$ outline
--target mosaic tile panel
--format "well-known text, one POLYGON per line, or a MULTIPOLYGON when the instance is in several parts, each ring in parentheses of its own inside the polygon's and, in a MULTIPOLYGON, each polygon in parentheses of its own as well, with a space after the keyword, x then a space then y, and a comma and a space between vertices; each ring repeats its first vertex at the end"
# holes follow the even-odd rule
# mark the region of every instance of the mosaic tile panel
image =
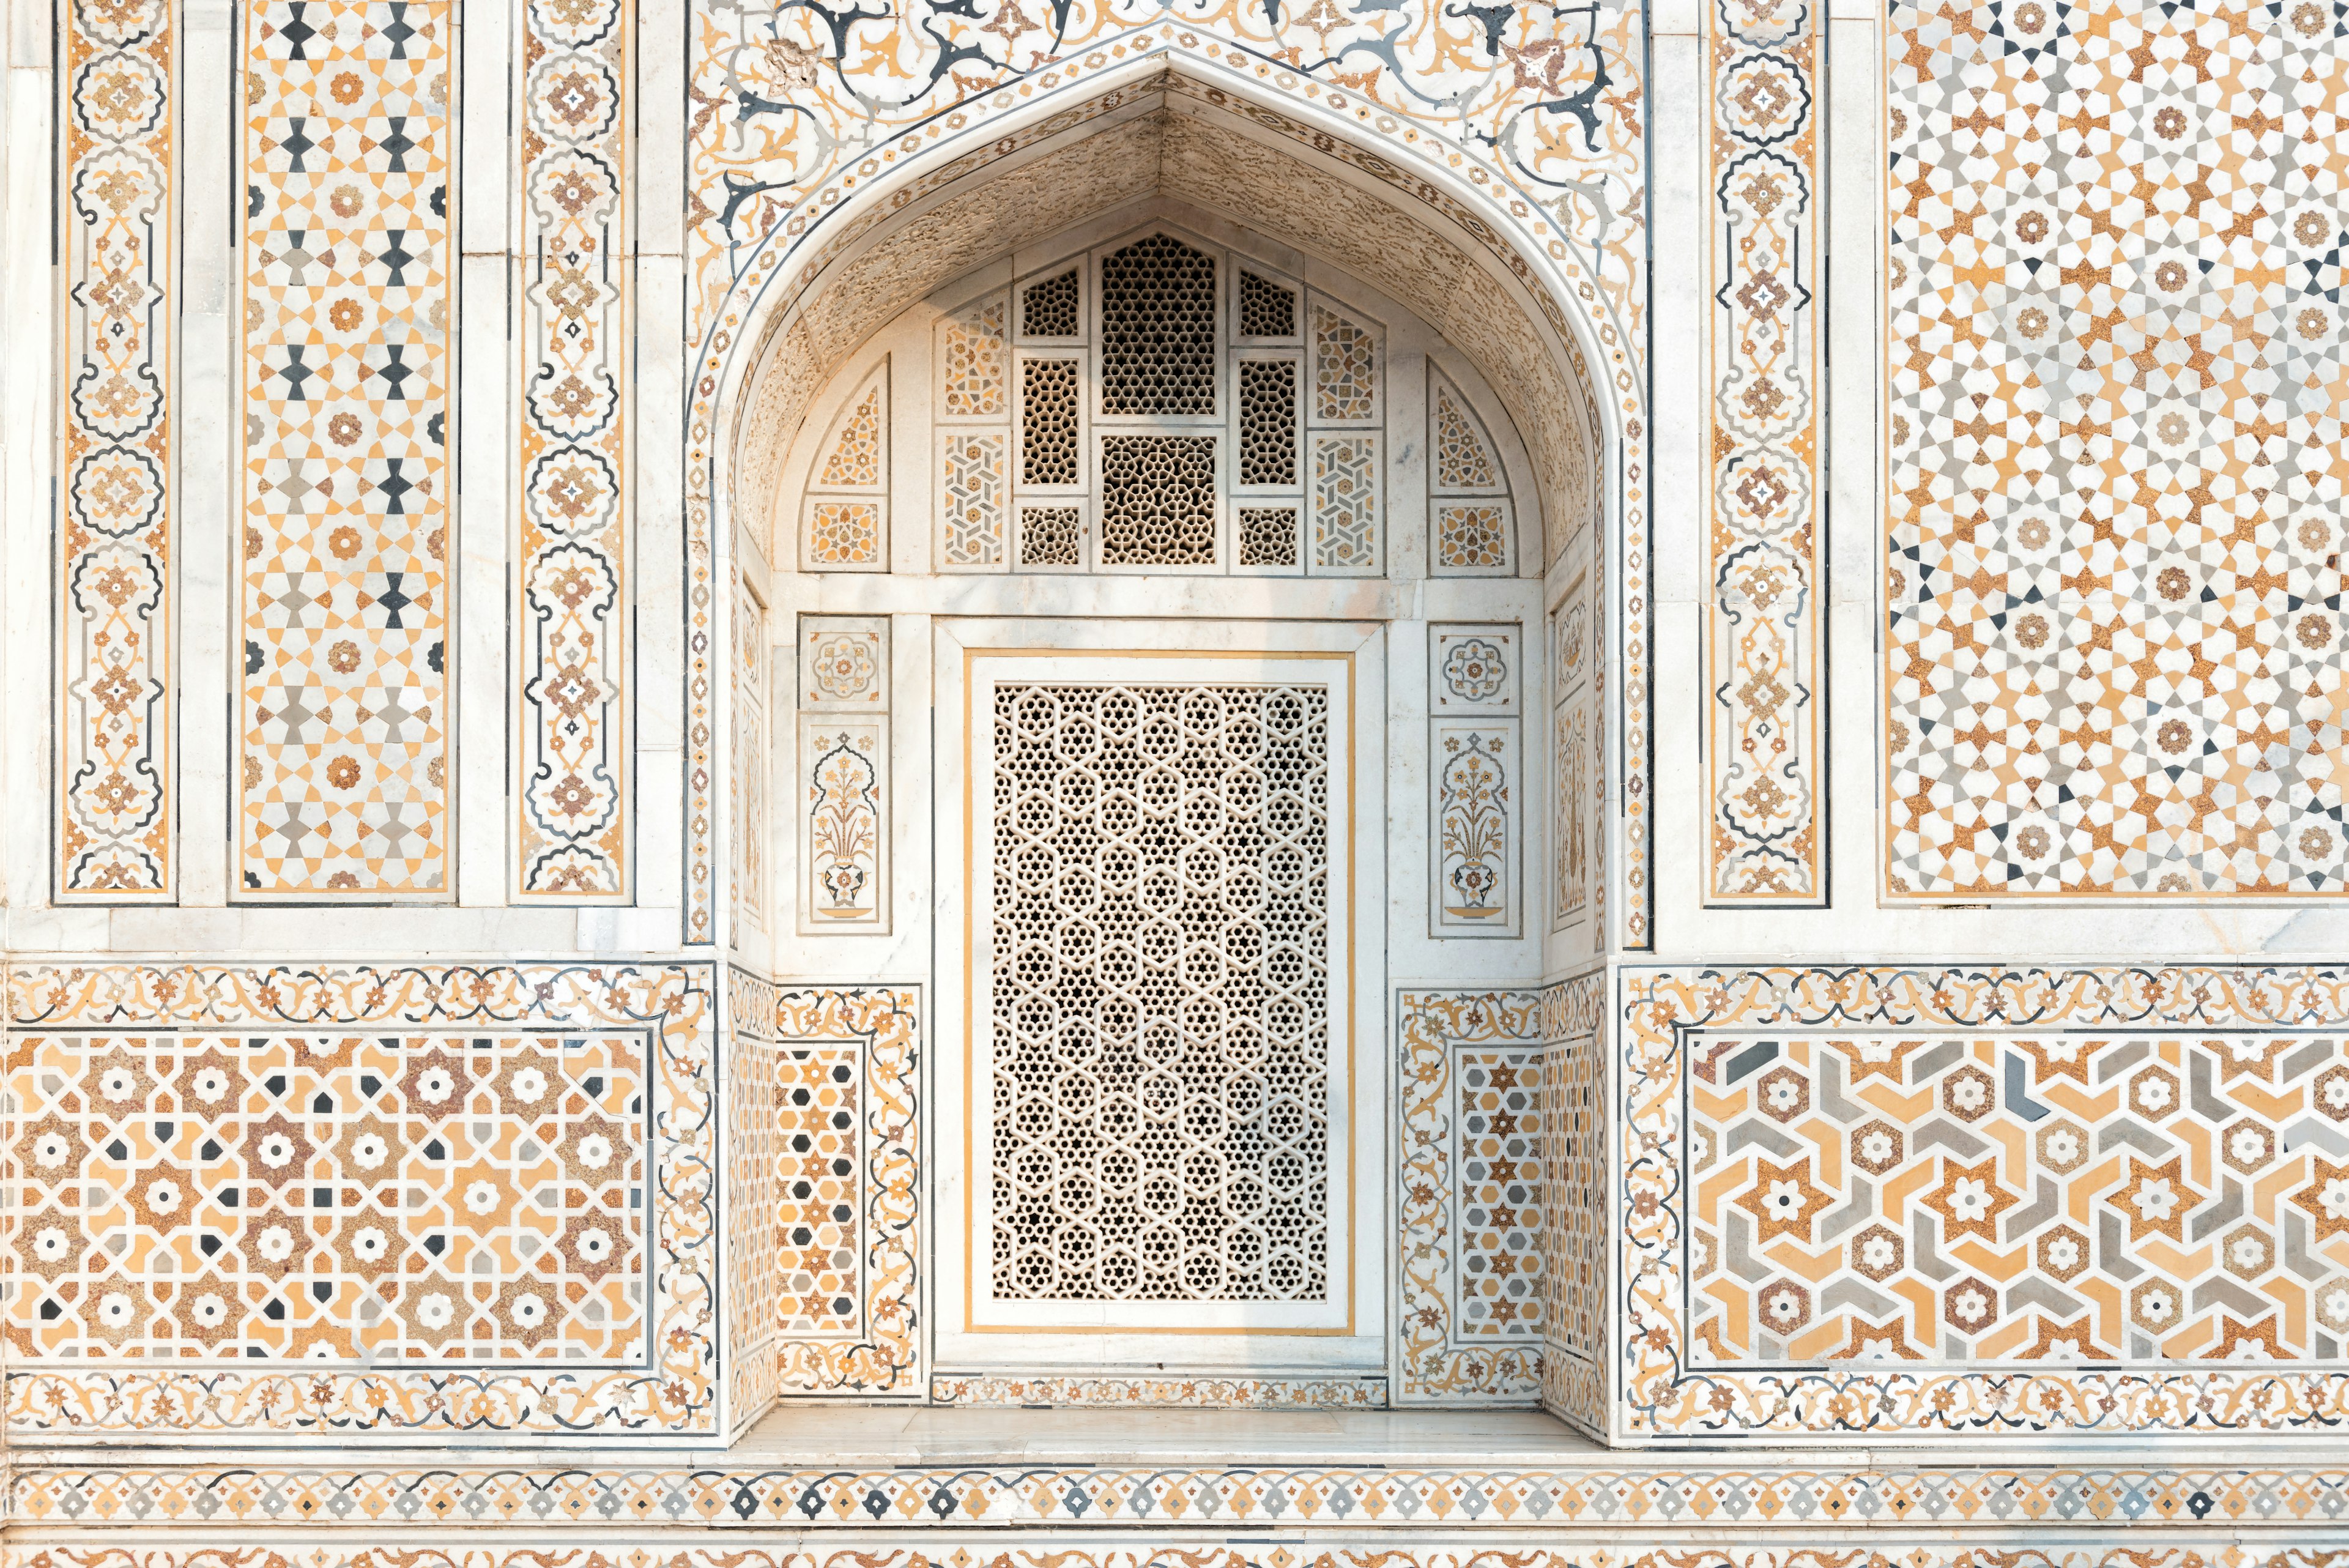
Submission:
POLYGON ((1826 901, 1826 762, 1821 695, 1825 669, 1820 275, 1823 140, 1816 110, 1821 46, 1819 8, 1791 0, 1705 5, 1702 42, 1707 76, 1707 458, 1706 755, 1710 761, 1706 901, 1718 905, 1813 906, 1826 901))
POLYGON ((44 1318, 37 1299, 9 1297, 39 1328, 12 1328, 5 1405, 11 1436, 64 1441, 138 1434, 595 1433, 708 1434, 715 1429, 714 979, 705 968, 622 963, 477 966, 16 964, 7 973, 12 1137, 15 1179, 42 1180, 57 1215, 28 1239, 11 1284, 43 1272, 43 1288, 80 1317, 44 1318), (115 1285, 87 1294, 68 1272, 143 1268, 171 1331, 115 1285), (109 1261, 72 1254, 77 1226, 98 1226, 127 1242, 109 1261), (98 1165, 74 1212, 70 1182, 37 1177, 53 1158, 98 1165), (245 1355, 175 1368, 181 1352, 208 1336, 245 1355), (85 1332, 110 1345, 109 1360, 67 1354, 85 1332), (46 1262, 40 1233, 64 1234, 59 1265, 46 1262), (523 1297, 560 1293, 560 1310, 542 1316, 523 1297), (361 1310, 369 1292, 390 1303, 392 1322, 361 1310), (433 1290, 460 1256, 466 1273, 433 1290))
POLYGON ((363 0, 277 0, 243 8, 241 182, 243 410, 237 892, 245 898, 448 898, 450 688, 446 636, 451 598, 448 441, 454 408, 450 308, 456 17, 449 0, 409 0, 393 7, 363 0))
POLYGON ((1477 1097, 1495 1096, 1491 1069, 1503 1060, 1518 1077, 1540 1040, 1542 998, 1538 992, 1446 992, 1405 991, 1398 995, 1400 1141, 1398 1156, 1400 1300, 1397 1403, 1526 1403, 1538 1392, 1542 1357, 1537 1336, 1492 1320, 1489 1291, 1479 1320, 1461 1317, 1463 1300, 1477 1300, 1480 1279, 1469 1272, 1471 1252, 1485 1261, 1488 1279, 1493 1257, 1526 1260, 1510 1267, 1538 1272, 1539 1252, 1508 1241, 1519 1226, 1496 1227, 1488 1207, 1474 1238, 1464 1232, 1463 1210, 1475 1207, 1472 1183, 1491 1180, 1490 1145, 1502 1136, 1491 1122, 1498 1103, 1478 1114, 1477 1097), (1468 1085, 1463 1075, 1471 1058, 1479 1065, 1483 1085, 1468 1085), (1466 1168, 1474 1161, 1485 1174, 1472 1178, 1466 1168))
MULTIPOLYGON (((861 1532, 883 1525, 936 1538, 973 1524, 1073 1526, 1113 1519, 1126 1525, 1226 1528, 1357 1526, 1366 1521, 1475 1531, 1495 1546, 1529 1527, 1622 1529, 1731 1521, 1758 1539, 1840 1528, 2027 1529, 2039 1550, 1974 1560, 1973 1568, 2051 1568, 2075 1542, 2134 1530, 2139 1549, 2163 1524, 2334 1532, 2349 1509, 2349 1473, 2338 1466, 2265 1462, 1955 1467, 1814 1463, 1692 1466, 1603 1454, 1558 1466, 1316 1463, 1169 1466, 1035 1462, 823 1467, 555 1465, 309 1467, 282 1459, 233 1466, 16 1466, 10 1478, 13 1518, 48 1524, 262 1526, 298 1518, 421 1529, 439 1538, 483 1525, 608 1535, 616 1521, 688 1521, 709 1530, 861 1532)), ((1906 1565, 1912 1535, 1899 1556, 1878 1558, 1868 1568, 1906 1565)))
POLYGON ((1608 988, 1605 973, 1596 971, 1545 988, 1543 1032, 1547 1042, 1539 1052, 1537 1110, 1546 1143, 1543 1162, 1545 1221, 1541 1241, 1544 1293, 1541 1404, 1590 1435, 1604 1437, 1607 1426, 1606 1363, 1611 1305, 1608 1287, 1607 1148, 1609 1134, 1605 1089, 1605 1050, 1601 1036, 1608 988))
POLYGON ((998 432, 939 432, 941 470, 938 510, 941 528, 940 562, 947 569, 997 567, 1004 562, 1009 496, 1009 435, 998 432))
MULTIPOLYGON (((1098 114, 1124 99, 1098 89, 1097 76, 1154 54, 1183 63, 1175 88, 1229 103, 1223 82, 1248 84, 1250 116, 1261 130, 1341 158, 1407 199, 1459 217, 1528 287, 1587 386, 1600 388, 1630 448, 1619 462, 1546 472, 1553 495, 1602 484, 1619 523, 1629 705, 1625 932, 1636 947, 1648 942, 1644 781, 1647 775, 1647 505, 1640 344, 1644 329, 1643 16, 1629 5, 1567 13, 1520 7, 1490 17, 1432 8, 1387 16, 1228 5, 1176 24, 1123 2, 1047 22, 1008 12, 990 31, 955 6, 924 5, 917 27, 901 21, 906 49, 862 49, 803 8, 696 11, 688 213, 691 335, 698 345, 688 439, 688 691, 706 691, 711 647, 708 611, 720 452, 732 426, 735 353, 761 295, 781 280, 780 296, 885 217, 852 204, 870 185, 897 183, 907 200, 1072 123, 1005 125, 998 114, 1052 104, 1098 114), (1255 100, 1257 79, 1290 98, 1293 116, 1255 100), (802 117, 770 117, 763 106, 791 102, 802 117), (1600 369, 1589 377, 1577 320, 1600 369)), ((1565 399, 1524 399, 1537 451, 1557 455, 1596 437, 1597 410, 1565 399), (1588 435, 1565 437, 1564 427, 1587 412, 1588 435)), ((708 933, 708 852, 698 837, 698 796, 688 799, 688 938, 708 933)), ((688 705, 689 763, 698 770, 706 718, 688 705)))
POLYGON ((772 1127, 775 1309, 781 1333, 796 1335, 857 1333, 863 1303, 859 1241, 862 1203, 858 1061, 853 1048, 791 1045, 773 1049, 773 1077, 768 1092, 772 1127))
MULTIPOLYGON (((802 1274, 812 1283, 844 1282, 850 1274, 814 1227, 808 1243, 788 1246, 777 1261, 778 1321, 789 1323, 779 1340, 781 1392, 788 1396, 920 1397, 926 1383, 918 1275, 925 1240, 921 1199, 923 1147, 917 1136, 918 992, 905 990, 797 988, 780 992, 772 1031, 780 1051, 773 1096, 783 1095, 787 1063, 853 1062, 858 1074, 854 1101, 861 1111, 855 1141, 858 1217, 853 1241, 861 1289, 852 1321, 836 1308, 837 1295, 812 1292, 823 1312, 802 1314, 792 1286, 802 1274)), ((809 1174, 804 1157, 781 1149, 776 1179, 783 1185, 771 1222, 781 1226, 785 1205, 808 1202, 792 1196, 788 1184, 809 1174)), ((814 1101, 842 1095, 836 1082, 814 1101)), ((817 1171, 823 1182, 844 1179, 817 1171)))
POLYGON ((1619 1431, 1673 1435, 1808 1432, 1946 1433, 1969 1429, 2282 1432, 2336 1423, 2349 1398, 2336 1325, 2349 1207, 2349 1153, 2336 1119, 2349 1113, 2348 975, 2328 966, 2044 970, 1630 971, 1624 978, 1619 1187, 1623 1312, 1619 1431))
POLYGON ((1887 892, 1911 898, 2332 898, 2344 890, 2342 535, 2344 335, 2334 270, 2349 223, 2349 171, 2332 152, 2349 77, 2349 37, 2323 6, 2196 10, 2079 0, 2029 7, 1891 5, 1887 25, 1888 485, 1884 742, 1887 892))
POLYGON ((1689 1037, 1689 1168, 1697 1184, 1691 1235, 1692 1365, 1863 1359, 1974 1363, 2342 1360, 2349 1328, 2349 1051, 2338 1037, 2288 1034, 1756 1035, 1705 1033, 1689 1037))
POLYGON ((57 786, 53 890, 58 900, 163 901, 173 897, 172 562, 178 146, 178 19, 172 0, 73 0, 57 10, 61 163, 57 235, 62 337, 57 544, 58 706, 54 725, 57 786))
POLYGON ((520 178, 524 239, 521 304, 522 388, 517 414, 521 537, 516 576, 516 898, 529 901, 625 901, 629 896, 630 762, 625 697, 630 666, 631 339, 628 203, 632 0, 542 3, 522 6, 520 178))
POLYGON ((1557 1155, 1556 1133, 1544 1119, 1546 1053, 1512 1050, 1460 1052, 1455 1059, 1454 1160, 1460 1193, 1461 1257, 1454 1275, 1454 1333, 1464 1340, 1538 1336, 1546 1325, 1547 1258, 1541 1246, 1549 1224, 1543 1200, 1548 1189, 1547 1164, 1557 1155))
POLYGON ((725 1111, 724 1267, 726 1431, 736 1437, 771 1405, 777 1393, 776 1340, 781 1281, 770 1257, 769 1233, 756 1218, 777 1211, 780 1129, 773 1113, 774 1027, 779 990, 772 982, 738 965, 726 971, 727 1023, 723 1104, 725 1111))
POLYGON ((1432 514, 1430 567, 1432 575, 1510 575, 1514 573, 1513 524, 1506 472, 1484 426, 1459 390, 1439 372, 1430 369, 1428 393, 1429 504, 1432 514))
POLYGON ((379 1034, 95 1031, 18 1034, 11 1043, 0 1144, 18 1195, 11 1251, 0 1255, 0 1313, 12 1355, 34 1361, 254 1358, 325 1362, 626 1361, 639 1350, 646 1316, 647 1044, 643 1033, 379 1034))

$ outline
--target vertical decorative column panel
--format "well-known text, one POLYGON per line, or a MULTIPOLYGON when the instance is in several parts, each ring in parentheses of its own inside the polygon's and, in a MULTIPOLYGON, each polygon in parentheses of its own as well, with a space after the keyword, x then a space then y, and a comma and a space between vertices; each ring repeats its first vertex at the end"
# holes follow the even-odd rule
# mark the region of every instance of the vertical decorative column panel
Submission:
POLYGON ((277 0, 245 7, 242 46, 243 427, 237 888, 246 898, 446 898, 449 889, 450 742, 449 441, 454 416, 451 330, 454 6, 446 0, 277 0))
POLYGON ((1814 102, 1819 45, 1813 10, 1802 0, 1763 0, 1760 5, 1709 7, 1704 38, 1708 96, 1711 299, 1707 372, 1711 396, 1707 744, 1709 763, 1708 902, 1813 906, 1825 901, 1825 756, 1820 699, 1825 635, 1819 482, 1821 337, 1816 302, 1821 133, 1814 102))
POLYGON ((1431 795, 1430 937, 1516 937, 1522 929, 1525 829, 1520 808, 1524 777, 1518 714, 1524 665, 1521 629, 1517 625, 1435 623, 1429 632, 1429 784, 1431 795))
POLYGON ((797 760, 799 839, 798 930, 801 935, 883 934, 889 930, 887 794, 889 679, 889 624, 886 618, 804 618, 799 622, 797 760))
POLYGON ((633 7, 629 0, 532 1, 523 7, 521 163, 523 191, 522 394, 516 412, 521 493, 515 698, 516 897, 526 900, 626 900, 629 895, 630 774, 624 691, 628 660, 630 371, 629 238, 626 219, 633 7))
POLYGON ((57 788, 54 889, 60 899, 167 901, 174 897, 171 690, 172 359, 176 270, 176 24, 171 0, 70 0, 63 8, 59 219, 62 474, 58 488, 58 710, 55 723, 57 788))

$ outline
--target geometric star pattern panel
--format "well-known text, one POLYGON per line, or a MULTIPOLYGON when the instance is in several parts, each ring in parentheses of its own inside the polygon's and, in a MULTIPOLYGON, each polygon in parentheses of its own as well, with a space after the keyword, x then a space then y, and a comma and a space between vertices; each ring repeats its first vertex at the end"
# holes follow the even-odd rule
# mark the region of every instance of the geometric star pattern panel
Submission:
POLYGON ((2339 302, 2349 231, 2342 103, 2349 99, 2349 32, 2325 5, 2202 9, 2101 0, 1951 8, 1898 0, 1888 16, 1888 329, 1885 876, 1895 897, 2334 897, 2344 888, 2343 550, 2344 325, 2339 302))
POLYGON ((449 892, 450 470, 447 456, 452 406, 450 261, 454 7, 444 0, 264 0, 244 9, 242 178, 243 520, 236 535, 241 587, 237 891, 246 897, 444 899, 449 892))
POLYGON ((26 1034, 12 1053, 5 1144, 22 1194, 5 1321, 12 1353, 45 1358, 172 1357, 459 1361, 616 1360, 637 1350, 645 1324, 645 1069, 642 1037, 589 1034, 384 1034, 314 1033, 26 1034))
POLYGON ((2331 1427, 2349 1393, 2349 970, 2320 961, 2288 965, 1633 968, 1618 971, 1618 1033, 1611 1075, 1612 1432, 1769 1440, 1794 1434, 1949 1435, 1963 1432, 2287 1433, 2331 1427))
POLYGON ((515 576, 519 663, 515 681, 517 897, 533 901, 620 900, 627 897, 627 750, 622 696, 627 653, 629 314, 626 211, 628 46, 634 20, 628 0, 588 0, 585 3, 524 5, 521 218, 527 231, 520 301, 526 358, 517 410, 521 556, 515 576))
POLYGON ((55 886, 58 898, 152 902, 172 896, 171 592, 173 324, 176 308, 175 21, 169 0, 73 0, 61 7, 63 193, 58 207, 64 329, 57 416, 63 431, 58 530, 59 709, 55 724, 58 785, 55 886))
POLYGON ((1694 1179, 1692 1362, 2337 1360, 2349 1335, 2349 1053, 2336 1036, 2234 1035, 1702 1036, 1691 1054, 1690 1168, 1694 1179))
POLYGON ((10 1189, 0 1256, 0 1379, 11 1438, 370 1435, 716 1434, 719 1397, 716 977, 710 969, 609 959, 539 963, 33 961, 21 956, 2 972, 10 1048, 0 1081, 0 1169, 10 1189))
POLYGON ((1709 509, 1706 719, 1712 759, 1707 896, 1714 903, 1797 905, 1824 901, 1822 682, 1824 626, 1818 462, 1821 436, 1818 182, 1823 163, 1821 130, 1814 111, 1820 38, 1816 8, 1784 0, 1754 6, 1705 6, 1709 147, 1709 509))

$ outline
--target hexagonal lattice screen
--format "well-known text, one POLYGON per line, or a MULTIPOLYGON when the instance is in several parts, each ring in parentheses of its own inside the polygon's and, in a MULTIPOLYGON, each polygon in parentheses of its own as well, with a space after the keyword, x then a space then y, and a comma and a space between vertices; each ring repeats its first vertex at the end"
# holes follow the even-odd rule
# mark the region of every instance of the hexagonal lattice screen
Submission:
POLYGON ((983 972, 991 997, 990 1213, 983 1223, 997 1297, 1057 1301, 1282 1303, 1320 1301, 1330 1292, 1330 692, 1325 687, 1229 684, 1005 682, 993 689, 992 940, 983 972))

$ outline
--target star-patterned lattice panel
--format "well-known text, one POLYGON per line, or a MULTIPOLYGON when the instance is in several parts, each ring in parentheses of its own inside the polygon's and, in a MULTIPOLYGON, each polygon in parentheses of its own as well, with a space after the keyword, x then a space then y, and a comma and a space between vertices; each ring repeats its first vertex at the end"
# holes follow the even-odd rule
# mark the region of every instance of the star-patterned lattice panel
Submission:
POLYGON ((450 307, 454 8, 449 0, 264 0, 243 9, 243 441, 237 890, 248 898, 444 898, 449 894, 449 425, 453 414, 450 307))
POLYGON ((1886 888, 1907 897, 2334 897, 2345 886, 2343 587, 2343 254, 2349 246, 2349 154, 2340 107, 2349 94, 2349 25, 2325 5, 2194 8, 2102 0, 1993 0, 1936 6, 1895 0, 1888 23, 1888 495, 1886 583, 1886 888))
POLYGON ((73 0, 60 7, 62 191, 57 206, 64 358, 57 414, 63 435, 57 551, 59 704, 55 725, 58 786, 54 887, 59 899, 162 900, 173 895, 174 763, 171 726, 174 331, 176 292, 176 19, 171 0, 73 0))
POLYGON ((627 669, 630 360, 626 182, 629 166, 631 0, 523 5, 520 212, 528 229, 523 282, 523 394, 517 406, 522 558, 515 576, 519 660, 515 687, 517 896, 528 900, 624 900, 628 894, 629 763, 623 697, 627 669))
POLYGON ((643 1034, 378 1034, 335 1033, 26 1033, 11 1049, 4 1147, 20 1194, 13 1243, 0 1267, 0 1314, 13 1355, 33 1360, 170 1357, 441 1361, 623 1360, 640 1355, 646 1314, 647 1045, 643 1034))
POLYGON ((1695 1189, 1691 1267, 1693 1362, 2339 1360, 2349 1339, 2349 1054, 2338 1037, 2288 1033, 2186 1037, 2049 1033, 2044 1035, 1700 1036, 1690 1047, 1689 1168, 1695 1189))

